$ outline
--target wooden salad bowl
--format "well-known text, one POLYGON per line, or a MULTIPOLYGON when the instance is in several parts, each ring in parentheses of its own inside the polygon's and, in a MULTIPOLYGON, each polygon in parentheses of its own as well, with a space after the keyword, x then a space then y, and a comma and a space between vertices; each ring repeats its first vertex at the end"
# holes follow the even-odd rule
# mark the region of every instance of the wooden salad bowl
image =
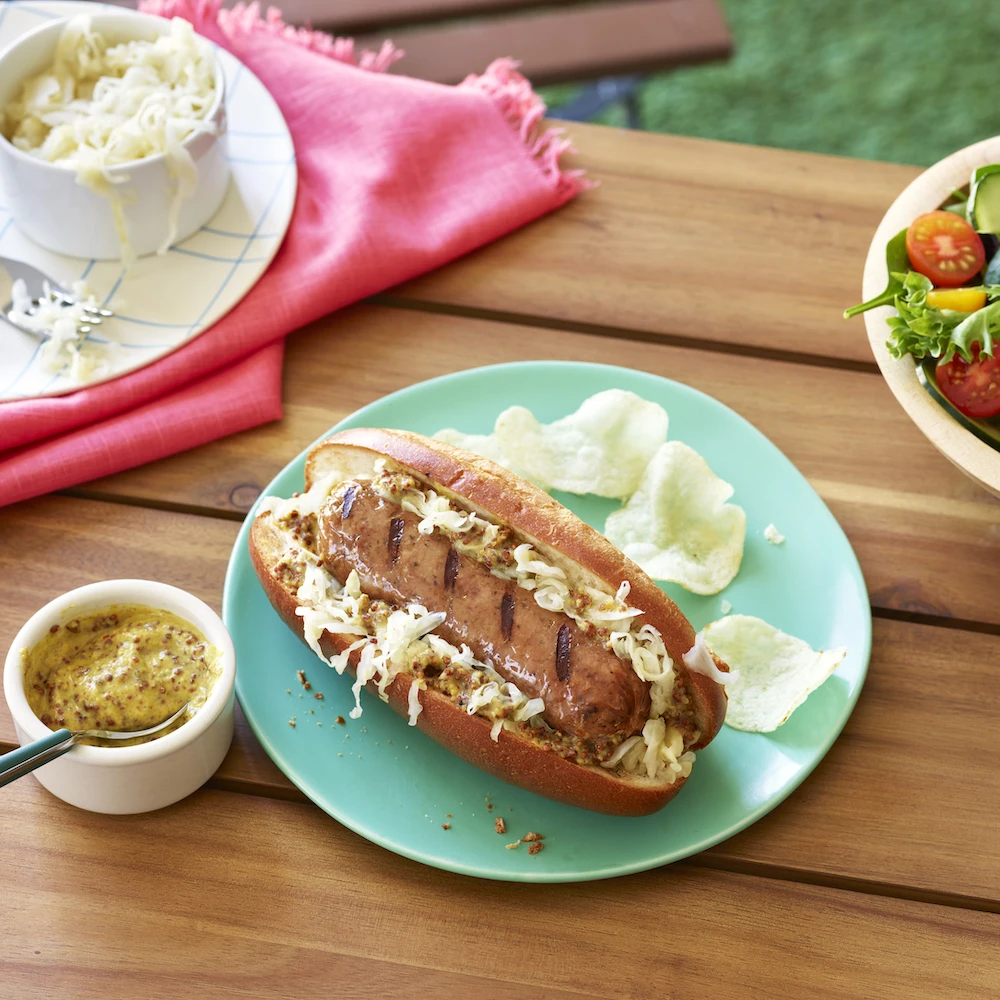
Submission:
MULTIPOLYGON (((921 383, 914 357, 892 358, 886 345, 889 333, 886 321, 895 311, 889 306, 881 306, 863 314, 871 348, 885 381, 902 407, 928 440, 950 461, 985 489, 1000 497, 1000 451, 977 434, 971 426, 946 410, 921 383)), ((1000 162, 1000 137, 994 137, 961 149, 931 166, 906 187, 889 208, 876 230, 865 261, 862 298, 866 300, 879 294, 885 287, 887 279, 885 253, 888 241, 921 214, 939 208, 954 190, 966 186, 974 169, 985 164, 1000 162)))

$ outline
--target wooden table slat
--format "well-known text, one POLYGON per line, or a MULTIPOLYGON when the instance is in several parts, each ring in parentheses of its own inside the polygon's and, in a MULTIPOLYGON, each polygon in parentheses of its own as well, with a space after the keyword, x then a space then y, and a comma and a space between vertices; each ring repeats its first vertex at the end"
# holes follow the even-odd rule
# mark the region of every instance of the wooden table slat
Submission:
POLYGON ((550 220, 542 220, 442 269, 394 290, 401 300, 539 317, 567 324, 638 332, 652 337, 677 337, 874 364, 861 320, 844 321, 842 311, 860 300, 863 264, 876 226, 895 197, 918 173, 917 168, 734 144, 573 124, 566 127, 581 155, 566 162, 580 166, 601 186, 580 196, 550 220))
MULTIPOLYGON (((996 802, 1000 800, 1000 771, 991 765, 993 748, 1000 743, 1000 688, 983 684, 983 666, 1000 658, 1000 636, 878 621, 871 671, 859 704, 843 735, 809 781, 770 816, 716 850, 720 857, 807 870, 856 880, 903 884, 936 893, 1000 900, 1000 842, 996 835, 996 802), (928 781, 937 783, 932 813, 923 807, 928 781), (962 738, 949 745, 948 733, 960 733, 962 738)), ((229 521, 52 496, 14 508, 0 523, 0 574, 8 578, 17 566, 25 585, 0 608, 0 634, 9 638, 28 615, 53 595, 94 577, 89 567, 97 560, 121 577, 156 564, 158 579, 183 586, 219 608, 224 570, 238 526, 229 521), (59 563, 57 552, 74 552, 75 566, 59 563)), ((223 786, 270 796, 294 797, 294 792, 241 722, 235 745, 218 774, 223 786)), ((12 724, 6 711, 0 713, 0 739, 13 740, 12 724)), ((291 678, 275 677, 275 692, 281 697, 291 678)), ((342 688, 346 709, 351 701, 346 683, 342 688)), ((332 712, 334 692, 324 689, 332 712)))
MULTIPOLYGON (((4 789, 0 820, 0 995, 16 997, 134 997, 138 981, 150 995, 260 997, 457 995, 500 999, 689 996, 999 998, 1000 861, 998 833, 1000 690, 989 678, 1000 653, 1000 611, 994 601, 1000 504, 958 473, 913 428, 874 369, 862 325, 839 317, 859 297, 862 263, 879 217, 916 172, 915 168, 574 125, 577 160, 600 185, 557 213, 379 299, 320 322, 290 338, 285 365, 285 420, 138 469, 0 511, 0 643, 6 645, 26 618, 51 597, 90 580, 143 575, 176 584, 220 607, 224 572, 242 515, 272 476, 315 437, 356 408, 422 379, 476 364, 551 357, 617 364, 666 376, 704 390, 744 415, 784 451, 826 500, 858 552, 876 610, 872 665, 859 705, 822 763, 785 802, 745 831, 684 864, 600 883, 547 886, 482 882, 409 862, 358 837, 307 802, 268 759, 239 712, 233 748, 210 785, 167 810, 135 817, 98 816, 63 805, 29 777, 4 789)), ((12 744, 12 720, 0 705, 0 752, 12 744)), ((829 685, 812 696, 817 710, 837 692, 829 685)), ((521 0, 450 0, 486 6, 521 0)), ((713 773, 709 748, 700 773, 713 773)))
POLYGON ((5 808, 0 814, 0 865, 5 873, 0 932, 5 960, 4 987, 14 996, 43 996, 40 986, 104 983, 103 996, 124 996, 125 977, 143 976, 158 997, 189 996, 193 990, 231 996, 302 996, 325 992, 353 996, 428 996, 431 985, 465 996, 555 996, 648 997, 651 990, 677 997, 855 998, 859 996, 969 1000, 996 997, 996 915, 682 866, 604 882, 545 887, 484 882, 418 865, 367 843, 308 806, 202 790, 184 804, 145 816, 115 817, 83 813, 56 801, 32 782, 5 789, 5 808), (877 964, 859 957, 878 953, 877 964))
POLYGON ((86 485, 88 494, 240 513, 285 463, 344 416, 389 392, 457 368, 473 344, 476 364, 550 358, 618 364, 674 378, 711 394, 754 423, 808 476, 833 509, 856 548, 876 607, 1000 624, 1000 607, 993 599, 996 560, 1000 546, 1000 505, 943 459, 912 425, 878 375, 649 344, 612 341, 608 338, 377 307, 359 307, 313 325, 289 341, 285 363, 286 415, 283 421, 218 441, 167 460, 86 485))

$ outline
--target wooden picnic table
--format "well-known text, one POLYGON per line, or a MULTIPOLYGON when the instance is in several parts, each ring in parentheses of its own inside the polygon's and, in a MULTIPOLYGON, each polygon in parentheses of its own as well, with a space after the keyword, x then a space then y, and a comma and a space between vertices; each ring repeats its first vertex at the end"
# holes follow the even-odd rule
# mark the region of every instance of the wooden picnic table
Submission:
MULTIPOLYGON (((573 128, 579 163, 601 184, 564 209, 457 263, 313 325, 288 339, 283 420, 154 464, 0 511, 0 638, 5 646, 32 611, 70 587, 105 577, 151 576, 189 589, 219 609, 225 567, 244 512, 273 475, 309 442, 351 411, 405 385, 453 370, 516 359, 579 359, 635 367, 688 383, 731 406, 769 436, 805 474, 842 524, 860 557, 874 609, 874 650, 864 691, 847 727, 814 773, 782 805, 737 836, 682 863, 617 879, 557 886, 489 882, 425 867, 367 842, 312 805, 269 760, 239 715, 233 749, 215 777, 192 797, 160 812, 130 817, 95 815, 62 804, 29 777, 4 788, 0 802, 0 993, 4 998, 149 996, 594 998, 823 997, 977 998, 1000 996, 1000 684, 1000 604, 997 600, 1000 507, 928 444, 898 407, 871 360, 862 322, 844 323, 840 310, 858 299, 863 261, 874 227, 916 168, 585 126, 573 128)), ((0 711, 0 751, 13 747, 13 723, 0 711)))

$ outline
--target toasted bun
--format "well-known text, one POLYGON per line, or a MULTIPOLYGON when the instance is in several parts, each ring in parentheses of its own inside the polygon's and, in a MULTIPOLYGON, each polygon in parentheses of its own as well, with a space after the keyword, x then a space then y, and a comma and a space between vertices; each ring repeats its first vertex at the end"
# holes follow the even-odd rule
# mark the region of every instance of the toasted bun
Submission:
MULTIPOLYGON (((631 585, 628 603, 644 612, 643 620, 659 630, 677 673, 685 679, 701 734, 695 749, 705 746, 718 732, 725 716, 726 698, 723 688, 707 676, 686 670, 682 657, 694 645, 695 631, 679 609, 655 583, 607 540, 547 494, 492 462, 438 441, 398 430, 354 429, 336 434, 312 448, 306 462, 306 488, 335 472, 343 476, 370 475, 375 458, 386 458, 388 467, 414 475, 445 496, 491 520, 504 523, 526 538, 544 559, 562 567, 571 566, 574 577, 591 586, 614 592, 624 579, 631 585)), ((430 688, 421 692, 417 726, 442 745, 475 766, 543 796, 599 812, 620 815, 645 815, 661 809, 681 788, 684 778, 667 784, 639 776, 614 774, 609 769, 569 762, 519 734, 503 730, 497 743, 490 738, 491 723, 479 716, 468 714, 442 693, 430 688)), ((295 614, 297 589, 279 569, 288 555, 289 539, 266 512, 254 520, 249 537, 251 559, 269 600, 292 631, 303 638, 303 620, 295 614)), ((405 718, 412 674, 399 674, 388 687, 389 705, 405 718)), ((319 642, 326 656, 341 652, 352 639, 325 632, 319 642)))

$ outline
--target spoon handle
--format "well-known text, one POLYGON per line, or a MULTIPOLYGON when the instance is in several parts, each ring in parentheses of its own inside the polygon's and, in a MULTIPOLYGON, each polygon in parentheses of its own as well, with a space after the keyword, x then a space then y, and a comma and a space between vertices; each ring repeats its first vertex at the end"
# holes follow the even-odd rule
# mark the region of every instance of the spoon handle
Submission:
POLYGON ((0 756, 0 788, 66 752, 73 746, 75 734, 67 729, 61 729, 41 739, 0 756))

